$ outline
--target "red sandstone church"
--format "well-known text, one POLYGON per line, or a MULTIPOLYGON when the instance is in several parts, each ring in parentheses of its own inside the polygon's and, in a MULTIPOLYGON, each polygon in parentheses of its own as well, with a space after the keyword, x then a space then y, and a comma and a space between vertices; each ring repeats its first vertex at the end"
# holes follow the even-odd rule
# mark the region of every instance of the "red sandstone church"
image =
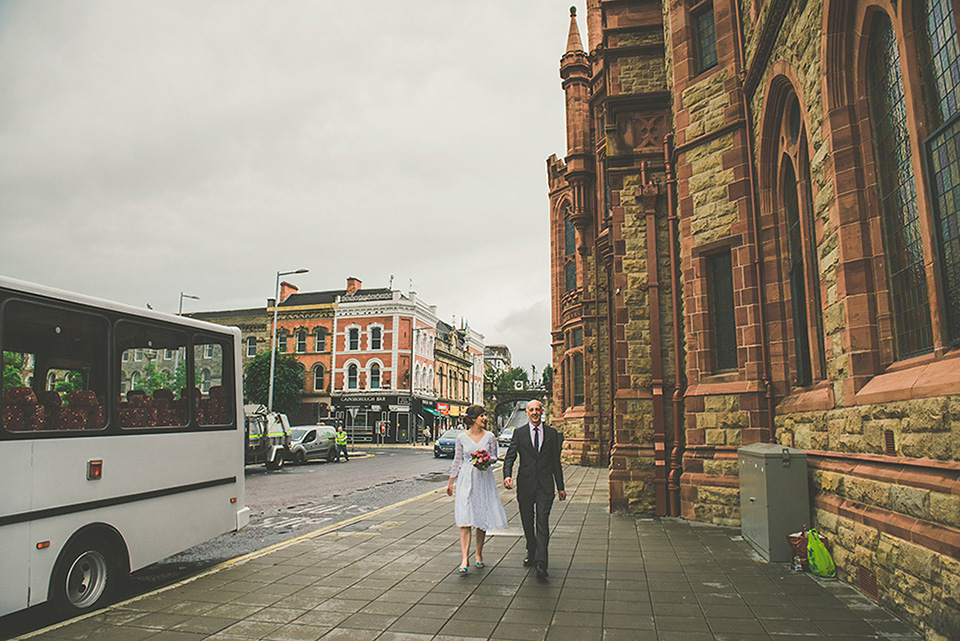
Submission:
POLYGON ((786 0, 653 2, 637 0, 587 0, 585 44, 574 13, 559 70, 566 102, 566 155, 547 159, 551 227, 554 381, 553 423, 565 433, 565 461, 609 467, 611 507, 730 525, 740 524, 738 447, 761 441, 803 449, 808 463, 811 521, 829 537, 841 577, 936 638, 960 638, 960 251, 960 124, 957 4, 951 0, 786 0))

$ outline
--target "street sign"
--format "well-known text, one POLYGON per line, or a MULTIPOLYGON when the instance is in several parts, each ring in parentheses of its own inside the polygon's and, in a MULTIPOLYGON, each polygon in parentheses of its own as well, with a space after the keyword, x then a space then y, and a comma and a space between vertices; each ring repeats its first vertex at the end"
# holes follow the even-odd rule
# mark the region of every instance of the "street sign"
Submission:
POLYGON ((348 411, 350 415, 352 420, 354 420, 360 408, 356 407, 350 407, 346 409, 348 411))

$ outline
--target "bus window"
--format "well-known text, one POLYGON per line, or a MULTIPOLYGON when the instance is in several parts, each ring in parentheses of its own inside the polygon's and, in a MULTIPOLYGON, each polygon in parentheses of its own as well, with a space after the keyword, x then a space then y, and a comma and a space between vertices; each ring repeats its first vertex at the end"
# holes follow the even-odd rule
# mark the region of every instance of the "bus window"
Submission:
POLYGON ((187 426, 190 416, 188 399, 190 395, 187 377, 190 369, 187 357, 187 334, 181 331, 135 322, 123 321, 117 324, 117 352, 119 356, 120 376, 115 394, 118 400, 116 414, 118 424, 123 428, 145 428, 179 426, 187 426))
POLYGON ((233 405, 231 381, 223 375, 226 367, 224 346, 219 343, 210 342, 205 338, 199 338, 194 347, 195 368, 198 373, 200 398, 197 423, 202 426, 223 425, 232 423, 234 419, 232 409, 233 405))
POLYGON ((3 367, 2 420, 3 428, 9 432, 38 431, 98 430, 105 427, 107 321, 103 317, 67 309, 19 300, 12 300, 3 305, 0 341, 3 367))

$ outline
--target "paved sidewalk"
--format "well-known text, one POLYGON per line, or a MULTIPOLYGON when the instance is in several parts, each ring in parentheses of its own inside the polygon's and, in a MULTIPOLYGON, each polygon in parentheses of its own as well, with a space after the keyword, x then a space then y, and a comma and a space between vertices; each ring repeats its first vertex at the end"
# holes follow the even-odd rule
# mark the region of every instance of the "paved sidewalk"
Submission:
POLYGON ((919 636, 850 587, 837 581, 821 582, 790 570, 786 564, 767 564, 754 555, 737 530, 682 521, 608 514, 605 470, 566 467, 568 501, 553 504, 550 580, 542 584, 521 564, 524 553, 514 493, 504 493, 511 530, 489 538, 485 551, 486 568, 461 577, 454 572, 460 558, 451 500, 441 490, 359 518, 334 530, 305 537, 168 588, 23 638, 116 641, 198 641, 203 639, 299 641, 330 640, 373 641, 470 641, 482 639, 570 641, 859 640, 921 640, 919 636))

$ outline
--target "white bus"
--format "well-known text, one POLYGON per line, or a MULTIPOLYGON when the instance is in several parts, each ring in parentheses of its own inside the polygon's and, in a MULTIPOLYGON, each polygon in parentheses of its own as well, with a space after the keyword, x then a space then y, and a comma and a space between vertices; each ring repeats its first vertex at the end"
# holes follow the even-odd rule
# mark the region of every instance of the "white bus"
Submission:
POLYGON ((220 534, 242 528, 250 518, 244 495, 244 455, 240 339, 239 330, 108 302, 0 277, 0 352, 2 356, 2 413, 0 417, 0 470, 5 480, 0 495, 0 616, 50 600, 63 614, 77 614, 100 607, 115 595, 129 573, 220 534))

